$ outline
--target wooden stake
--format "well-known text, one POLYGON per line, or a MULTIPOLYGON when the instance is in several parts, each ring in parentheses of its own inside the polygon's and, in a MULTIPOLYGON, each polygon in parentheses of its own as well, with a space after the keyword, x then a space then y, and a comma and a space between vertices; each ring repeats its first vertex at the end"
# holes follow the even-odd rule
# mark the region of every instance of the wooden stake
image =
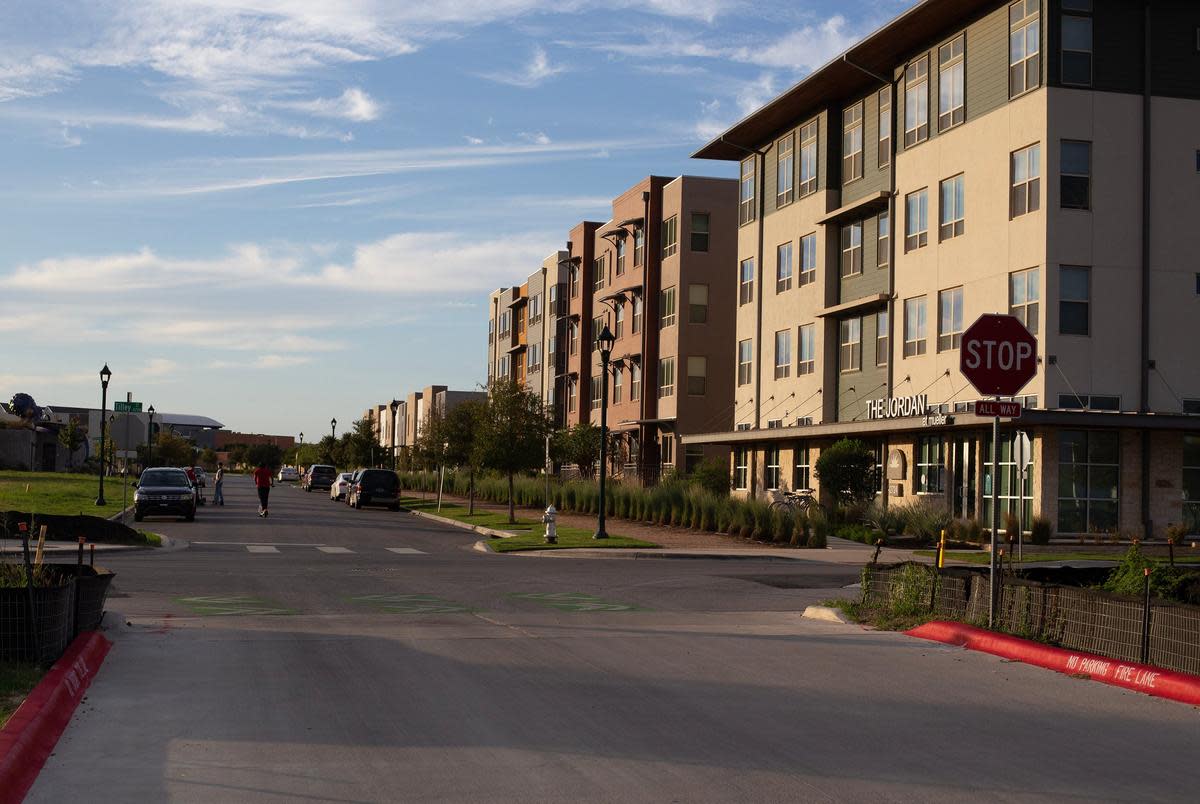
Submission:
POLYGON ((43 562, 45 542, 46 541, 47 527, 46 525, 42 525, 39 530, 38 546, 36 550, 35 561, 35 566, 41 566, 43 562))

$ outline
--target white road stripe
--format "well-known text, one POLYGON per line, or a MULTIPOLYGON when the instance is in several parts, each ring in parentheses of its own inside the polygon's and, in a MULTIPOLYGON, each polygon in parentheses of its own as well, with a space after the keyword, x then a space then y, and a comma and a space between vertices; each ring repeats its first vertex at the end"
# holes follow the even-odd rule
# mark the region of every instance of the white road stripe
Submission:
POLYGON ((317 549, 323 553, 338 554, 350 554, 355 551, 345 547, 335 546, 318 546, 317 549))
POLYGON ((246 550, 251 553, 279 553, 279 551, 276 547, 268 545, 246 545, 246 550))
POLYGON ((402 547, 394 547, 392 548, 385 548, 390 552, 398 554, 425 554, 424 551, 418 550, 414 548, 402 547))

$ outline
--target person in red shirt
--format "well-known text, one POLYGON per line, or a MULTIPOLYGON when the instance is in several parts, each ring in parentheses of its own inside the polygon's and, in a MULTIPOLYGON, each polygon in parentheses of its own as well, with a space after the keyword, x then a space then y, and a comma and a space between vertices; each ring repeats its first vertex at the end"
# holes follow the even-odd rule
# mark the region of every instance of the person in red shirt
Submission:
POLYGON ((273 480, 271 470, 264 464, 260 464, 253 473, 253 477, 257 490, 260 502, 259 517, 268 517, 268 500, 273 480))

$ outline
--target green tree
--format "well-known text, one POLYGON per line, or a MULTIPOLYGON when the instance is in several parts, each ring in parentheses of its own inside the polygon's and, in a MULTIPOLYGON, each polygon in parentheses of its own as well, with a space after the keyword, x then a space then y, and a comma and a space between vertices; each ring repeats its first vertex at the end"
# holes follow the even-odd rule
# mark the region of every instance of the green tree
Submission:
POLYGON ((86 435, 75 418, 71 417, 65 427, 58 431, 58 442, 68 451, 67 462, 68 468, 74 468, 74 454, 82 447, 86 440, 86 435))
POLYGON ((258 444, 248 448, 246 452, 246 461, 255 467, 266 466, 273 471, 277 469, 283 464, 284 454, 282 448, 274 444, 258 444))
POLYGON ((513 381, 500 381, 491 385, 474 446, 475 459, 481 467, 493 469, 505 475, 508 481, 509 522, 515 524, 514 478, 517 473, 531 471, 541 467, 544 460, 545 440, 551 429, 550 420, 543 402, 537 394, 523 390, 513 381))
POLYGON ((869 501, 877 493, 878 485, 874 452, 861 440, 844 438, 822 451, 815 464, 815 473, 823 488, 831 493, 839 505, 845 506, 850 504, 869 501))
POLYGON ((244 444, 227 445, 227 450, 230 463, 233 466, 239 466, 244 465, 247 461, 247 453, 248 447, 244 444))
POLYGON ((563 462, 577 466, 581 478, 589 480, 594 479, 599 458, 601 442, 601 432, 599 426, 582 422, 572 427, 560 430, 555 433, 552 440, 552 448, 556 457, 563 462))
MULTIPOLYGON (((185 467, 195 465, 196 450, 191 442, 184 438, 168 431, 162 429, 154 440, 154 446, 152 458, 154 465, 159 466, 185 467)), ((147 454, 147 449, 144 445, 138 447, 138 459, 143 466, 147 466, 151 456, 147 454)))
POLYGON ((341 467, 345 468, 343 464, 339 464, 337 460, 337 440, 331 435, 325 435, 315 447, 317 460, 315 462, 341 467))
POLYGON ((441 423, 442 435, 446 449, 446 460, 448 464, 468 470, 468 514, 474 514, 474 480, 478 467, 476 449, 479 428, 487 407, 482 402, 468 401, 459 404, 446 413, 441 423))
POLYGON ((725 496, 729 494, 731 487, 731 481, 729 461, 713 457, 705 459, 693 468, 689 476, 690 480, 716 496, 725 496))
POLYGON ((211 448, 206 448, 200 453, 199 462, 201 466, 210 471, 214 471, 218 460, 216 452, 211 448))

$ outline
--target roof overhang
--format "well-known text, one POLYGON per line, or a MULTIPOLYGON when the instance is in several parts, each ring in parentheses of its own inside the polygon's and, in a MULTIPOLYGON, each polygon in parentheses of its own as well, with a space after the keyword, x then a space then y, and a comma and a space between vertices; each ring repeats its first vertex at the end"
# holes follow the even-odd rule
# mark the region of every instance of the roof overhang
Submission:
POLYGON ((837 224, 862 218, 888 207, 891 194, 887 191, 878 191, 857 199, 834 210, 817 220, 817 224, 837 224))
POLYGON ((817 313, 817 317, 836 317, 847 313, 874 308, 886 304, 892 297, 886 293, 877 293, 840 304, 828 307, 817 313))

